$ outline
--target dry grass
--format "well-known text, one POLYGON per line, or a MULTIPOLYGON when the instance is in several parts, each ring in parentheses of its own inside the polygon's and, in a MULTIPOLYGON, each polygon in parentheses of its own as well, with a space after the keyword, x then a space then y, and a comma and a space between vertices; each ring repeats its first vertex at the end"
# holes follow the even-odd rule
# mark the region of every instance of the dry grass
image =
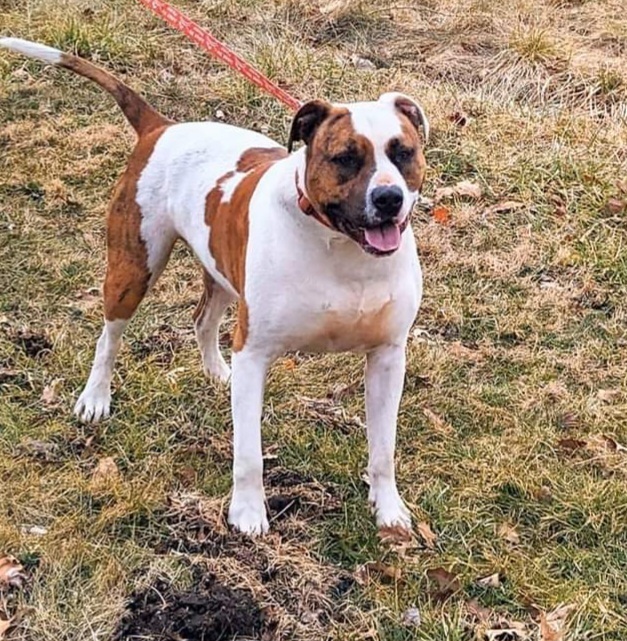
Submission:
MULTIPOLYGON (((176 3, 300 97, 358 100, 396 87, 421 99, 434 125, 428 193, 465 179, 482 185, 483 198, 451 200, 450 225, 437 224, 428 213, 416 213, 415 226, 426 278, 426 296, 410 347, 407 383, 400 418, 399 484, 417 516, 437 533, 437 543, 394 552, 380 545, 365 506, 365 439, 357 417, 363 416, 361 362, 357 357, 292 357, 279 362, 270 376, 264 422, 268 469, 293 471, 299 483, 271 482, 275 534, 253 545, 226 533, 219 514, 229 488, 230 457, 228 392, 203 380, 191 329, 191 312, 200 292, 199 268, 182 248, 128 333, 115 378, 114 417, 96 429, 81 427, 69 413, 87 374, 101 320, 97 290, 103 275, 105 203, 133 140, 111 100, 82 79, 2 52, 0 61, 0 551, 18 556, 31 578, 23 591, 0 592, 0 610, 21 615, 11 638, 44 641, 110 639, 131 595, 160 579, 178 589, 194 588, 195 567, 206 568, 228 587, 247 590, 275 624, 267 639, 352 638, 451 640, 483 638, 464 603, 473 598, 542 638, 528 603, 548 612, 560 603, 575 604, 564 640, 623 640, 627 626, 627 456, 599 434, 627 443, 627 364, 626 354, 627 229, 623 211, 607 202, 625 200, 627 165, 627 17, 620 1, 542 3, 538 0, 430 0, 426 2, 261 0, 182 1, 176 3), (460 591, 442 604, 435 597, 426 571, 440 566, 460 576, 460 591), (350 578, 357 567, 373 559, 401 567, 400 579, 390 581, 375 573, 354 586, 350 578), (91 473, 103 457, 113 457, 120 475, 94 485, 91 473), (422 612, 420 627, 403 625, 403 613, 411 606, 422 612), (500 214, 489 207, 513 199, 523 205, 500 214), (478 586, 477 579, 499 572, 499 587, 478 586), (354 55, 372 60, 375 70, 355 69, 354 55), (465 128, 448 118, 457 111, 471 117, 465 128), (502 524, 515 528, 519 543, 507 542, 502 524), (41 393, 55 381, 56 395, 44 402, 41 393)), ((128 0, 0 0, 0 33, 40 40, 98 60, 127 79, 166 114, 184 120, 211 118, 221 111, 226 120, 285 140, 289 114, 128 0)))

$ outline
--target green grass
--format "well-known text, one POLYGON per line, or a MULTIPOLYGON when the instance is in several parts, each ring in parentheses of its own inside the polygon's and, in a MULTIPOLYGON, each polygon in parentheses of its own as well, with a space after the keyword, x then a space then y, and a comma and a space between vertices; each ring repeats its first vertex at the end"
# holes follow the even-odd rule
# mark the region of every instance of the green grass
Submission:
MULTIPOLYGON (((22 590, 0 591, 0 612, 20 618, 9 639, 48 641, 110 638, 133 592, 159 578, 188 589, 197 564, 231 587, 245 586, 278 620, 275 639, 465 640, 486 638, 465 605, 472 597, 504 619, 525 623, 529 639, 543 640, 527 605, 549 612, 561 603, 575 604, 563 641, 622 640, 627 626, 627 453, 609 449, 594 438, 604 433, 627 445, 627 251, 625 217, 607 212, 609 198, 627 199, 618 182, 627 175, 627 84, 624 70, 627 18, 608 0, 547 5, 536 0, 404 3, 363 0, 311 3, 304 0, 183 2, 177 4, 301 99, 357 100, 398 88, 422 101, 433 127, 426 194, 465 179, 482 185, 482 200, 450 199, 451 223, 442 226, 422 211, 413 220, 425 276, 425 298, 409 349, 407 382, 399 419, 398 481, 418 521, 428 522, 438 538, 433 550, 419 543, 403 551, 380 544, 366 502, 364 433, 354 417, 363 417, 362 361, 354 355, 286 358, 276 364, 269 377, 264 416, 266 467, 296 476, 296 489, 279 481, 269 488, 270 497, 301 496, 301 510, 273 523, 274 535, 251 544, 226 531, 221 516, 229 496, 231 455, 228 390, 203 379, 190 317, 201 290, 200 270, 182 247, 127 333, 114 380, 113 418, 97 427, 81 426, 70 409, 87 377, 101 322, 98 288, 104 273, 104 210, 134 139, 114 103, 97 88, 77 76, 2 52, 0 64, 0 554, 15 555, 30 579, 22 590), (338 596, 338 586, 362 564, 375 560, 401 567, 401 579, 391 583, 376 574, 338 596), (458 574, 462 590, 440 604, 425 572, 440 567, 458 574), (120 474, 100 487, 92 481, 93 469, 105 456, 114 458, 120 474), (219 555, 191 544, 199 521, 220 540, 219 555), (22 333, 46 336, 52 349, 28 355, 22 333), (406 627, 401 618, 409 606, 421 610, 421 626, 406 627), (326 399, 351 382, 357 385, 337 400, 314 405, 303 398, 326 399), (498 534, 504 522, 515 528, 521 541, 514 546, 498 534), (357 70, 351 62, 353 54, 373 59, 376 70, 357 70), (590 445, 568 453, 559 439, 584 439, 590 445), (515 199, 522 207, 494 214, 489 206, 515 199), (476 579, 499 572, 499 588, 480 587, 476 579), (41 392, 57 378, 57 398, 46 405, 41 392), (471 117, 461 129, 448 116, 461 110, 471 117)), ((132 2, 12 0, 1 5, 0 33, 38 40, 96 59, 132 84, 164 113, 181 120, 214 118, 219 109, 232 124, 258 129, 285 143, 290 116, 281 106, 214 61, 132 2)))

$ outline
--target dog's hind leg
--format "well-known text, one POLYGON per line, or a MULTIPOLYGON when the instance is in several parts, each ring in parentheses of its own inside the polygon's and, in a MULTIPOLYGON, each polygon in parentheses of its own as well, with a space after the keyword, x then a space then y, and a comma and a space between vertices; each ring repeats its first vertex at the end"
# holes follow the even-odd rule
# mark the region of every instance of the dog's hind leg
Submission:
POLYGON ((144 219, 135 199, 135 190, 132 172, 128 171, 119 183, 108 213, 107 244, 107 267, 104 285, 104 327, 97 343, 95 356, 88 381, 75 406, 74 413, 81 420, 87 422, 100 420, 109 416, 111 395, 111 383, 115 359, 121 343, 122 334, 143 298, 164 269, 176 238, 175 232, 162 224, 155 217, 155 223, 144 219))
POLYGON ((203 295, 194 312, 195 332, 202 358, 204 371, 207 376, 215 378, 223 382, 228 381, 230 374, 230 370, 219 349, 219 328, 221 319, 228 306, 235 299, 217 283, 205 270, 203 274, 204 284, 203 295))

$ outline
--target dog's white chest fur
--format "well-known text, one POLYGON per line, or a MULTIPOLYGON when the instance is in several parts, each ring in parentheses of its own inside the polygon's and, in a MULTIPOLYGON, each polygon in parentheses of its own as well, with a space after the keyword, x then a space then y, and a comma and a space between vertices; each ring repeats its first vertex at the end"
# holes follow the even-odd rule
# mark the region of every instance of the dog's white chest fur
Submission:
MULTIPOLYGON (((247 270, 248 275, 245 295, 251 309, 249 340, 255 342, 255 327, 273 328, 272 341, 278 351, 298 350, 315 352, 364 351, 386 343, 394 343, 406 334, 417 312, 422 291, 422 280, 413 235, 407 233, 402 246, 395 255, 385 258, 376 258, 367 255, 349 239, 337 238, 313 220, 285 211, 274 221, 263 208, 264 197, 260 191, 259 199, 254 200, 250 221, 250 242, 247 270)), ((268 187, 272 188, 273 175, 268 176, 268 187)))

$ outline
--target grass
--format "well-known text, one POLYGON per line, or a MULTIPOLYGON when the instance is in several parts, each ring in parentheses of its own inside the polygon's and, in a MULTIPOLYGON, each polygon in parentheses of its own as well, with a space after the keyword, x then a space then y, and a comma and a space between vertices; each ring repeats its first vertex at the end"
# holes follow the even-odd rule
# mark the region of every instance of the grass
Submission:
MULTIPOLYGON (((115 375, 114 417, 97 428, 80 426, 69 412, 87 376, 101 321, 98 288, 103 277, 105 205, 132 145, 132 136, 112 101, 84 79, 3 52, 0 57, 0 549, 24 564, 29 579, 22 590, 0 591, 0 611, 19 618, 9 638, 45 641, 111 639, 133 597, 159 580, 180 591, 198 586, 198 567, 230 590, 246 590, 272 623, 267 639, 512 639, 486 630, 500 618, 524 623, 526 638, 548 641, 537 615, 573 603, 563 640, 623 640, 627 626, 627 454, 611 443, 627 444, 627 363, 626 358, 627 229, 624 214, 606 206, 610 199, 626 200, 627 96, 624 57, 627 46, 627 17, 615 1, 546 3, 535 0, 434 0, 419 4, 381 1, 227 0, 197 3, 183 0, 176 4, 298 96, 354 101, 399 88, 421 100, 433 124, 427 195, 465 179, 481 185, 482 199, 452 198, 448 226, 419 211, 413 220, 425 274, 425 298, 409 349, 407 380, 399 421, 398 483, 419 521, 428 523, 437 536, 436 545, 391 550, 379 542, 366 505, 364 438, 361 359, 353 356, 290 356, 277 363, 269 377, 263 432, 275 534, 252 544, 226 531, 221 516, 228 496, 231 452, 228 390, 203 380, 190 317, 201 290, 200 272, 185 249, 178 248, 168 270, 130 328, 115 375), (459 576, 460 590, 442 602, 426 572, 441 567, 459 576), (358 567, 375 560, 401 570, 393 581, 376 572, 353 578, 358 567), (93 470, 111 456, 119 472, 96 483, 93 470), (471 598, 493 612, 479 623, 467 610, 471 598), (410 606, 421 611, 419 627, 402 623, 410 606), (354 55, 371 59, 376 69, 355 69, 354 55), (498 572, 499 586, 483 587, 476 580, 498 572), (522 205, 497 214, 490 207, 508 200, 522 205), (515 529, 519 541, 507 541, 502 525, 515 529), (467 126, 456 125, 455 112, 467 114, 467 126)), ((151 17, 137 3, 118 0, 4 0, 0 33, 38 40, 93 58, 124 77, 163 112, 182 121, 222 116, 230 123, 262 130, 284 143, 290 117, 283 108, 151 17)))

